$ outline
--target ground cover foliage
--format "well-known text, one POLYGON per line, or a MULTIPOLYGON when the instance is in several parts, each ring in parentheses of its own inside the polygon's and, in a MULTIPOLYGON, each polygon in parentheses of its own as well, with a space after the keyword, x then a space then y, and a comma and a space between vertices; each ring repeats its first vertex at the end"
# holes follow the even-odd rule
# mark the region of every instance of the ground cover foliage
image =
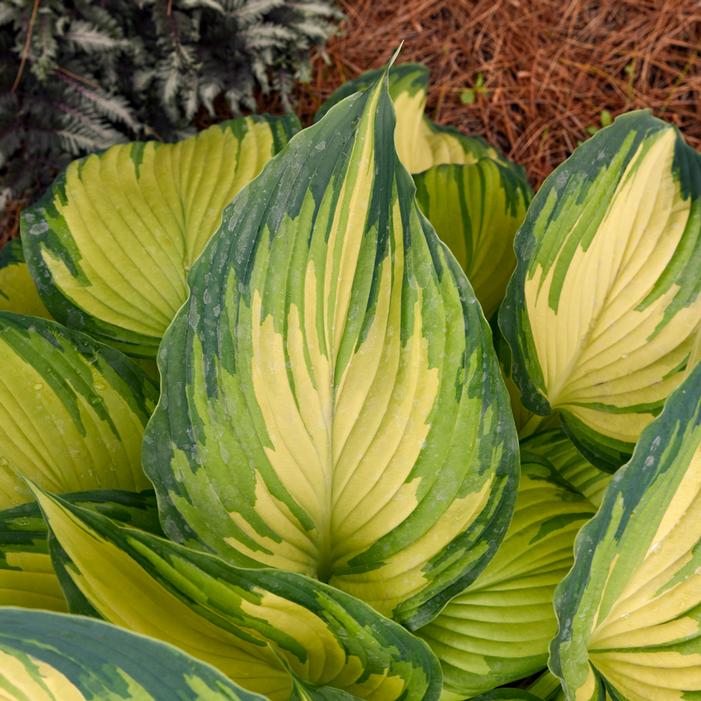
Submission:
POLYGON ((110 0, 101 3, 84 0, 7 0, 0 8, 0 191, 6 204, 33 200, 71 159, 123 142, 145 137, 168 141, 183 137, 198 113, 215 113, 215 103, 225 105, 232 116, 256 109, 256 95, 274 95, 288 111, 294 82, 310 78, 310 49, 324 43, 341 17, 335 5, 327 0, 110 0))
POLYGON ((595 133, 533 193, 522 169, 482 139, 437 125, 425 115, 429 76, 421 64, 399 63, 341 86, 305 130, 294 117, 238 117, 176 143, 129 142, 71 163, 23 214, 21 244, 14 243, 0 256, 0 343, 4 366, 0 395, 0 690, 8 699, 378 699, 633 701, 692 698, 701 693, 701 518, 701 158, 676 128, 646 112, 631 112, 595 133))

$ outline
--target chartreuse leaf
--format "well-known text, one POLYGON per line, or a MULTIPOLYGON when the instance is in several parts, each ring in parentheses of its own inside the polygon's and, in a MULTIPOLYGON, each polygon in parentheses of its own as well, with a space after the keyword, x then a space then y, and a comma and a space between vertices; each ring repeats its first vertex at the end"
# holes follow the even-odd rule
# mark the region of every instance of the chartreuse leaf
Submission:
POLYGON ((565 696, 559 679, 553 675, 547 668, 540 676, 528 686, 528 691, 544 701, 565 701, 565 696))
POLYGON ((29 267, 48 308, 57 319, 135 355, 154 356, 164 330, 187 296, 187 271, 221 221, 223 209, 285 143, 299 125, 294 117, 252 116, 224 122, 176 144, 138 142, 113 146, 103 152, 72 162, 40 200, 22 214, 22 236, 29 267))
POLYGON ((65 570, 77 588, 101 616, 115 624, 174 644, 187 652, 215 666, 244 687, 277 699, 288 699, 297 683, 331 700, 339 690, 367 699, 437 699, 442 684, 438 664, 428 647, 397 624, 377 614, 370 607, 348 595, 297 574, 274 570, 234 568, 215 556, 192 550, 141 531, 122 527, 100 515, 38 491, 37 496, 51 530, 63 550, 65 570))
POLYGON ((264 697, 246 691, 236 686, 214 668, 191 657, 171 646, 118 628, 106 623, 81 617, 14 608, 0 608, 0 700, 9 701, 264 701, 264 697))
MULTIPOLYGON (((47 528, 37 503, 28 503, 0 512, 0 606, 18 606, 62 611, 66 611, 66 602, 51 561, 47 539, 47 528)), ((103 514, 122 523, 154 533, 160 532, 155 496, 152 491, 136 493, 106 490, 102 491, 64 495, 64 499, 103 514)))
POLYGON ((514 374, 527 407, 542 415, 559 408, 568 432, 593 463, 611 470, 625 462, 643 428, 658 414, 667 396, 681 382, 701 315, 701 156, 684 143, 675 128, 641 111, 623 116, 578 148, 547 180, 534 199, 516 241, 518 264, 500 312, 500 325, 514 353, 514 374))
POLYGON ((392 105, 380 80, 369 89, 344 100, 314 126, 300 133, 236 200, 190 276, 191 295, 164 337, 159 362, 163 382, 161 399, 144 439, 144 466, 156 487, 167 533, 173 540, 204 544, 230 561, 243 566, 272 566, 317 577, 372 604, 379 611, 413 627, 423 624, 482 570, 506 529, 515 495, 517 452, 515 432, 488 327, 466 278, 415 203, 413 182, 395 156, 392 105))
POLYGON ((582 456, 568 437, 559 428, 540 432, 529 437, 521 443, 521 450, 548 460, 561 476, 597 508, 600 506, 603 496, 612 476, 594 466, 582 456))
MULTIPOLYGON (((456 130, 436 125, 424 116, 429 82, 428 68, 420 64, 406 63, 393 66, 389 72, 389 92, 394 104, 397 119, 395 138, 397 153, 401 161, 410 173, 418 173, 438 164, 454 163, 458 164, 475 163, 481 158, 486 157, 506 163, 493 148, 480 138, 465 136, 456 130)), ((315 119, 319 122, 335 104, 357 92, 365 90, 376 83, 384 73, 384 68, 367 72, 344 84, 331 95, 318 111, 315 119)))
POLYGON ((487 318, 491 317, 502 300, 509 279, 516 263, 513 248, 514 235, 523 220, 530 197, 528 185, 514 170, 488 158, 482 158, 477 163, 466 165, 439 165, 415 176, 418 203, 438 234, 451 250, 466 273, 487 318))
POLYGON ((0 312, 0 356, 4 360, 0 381, 0 510, 32 500, 23 477, 27 477, 42 486, 60 493, 98 489, 120 489, 139 492, 151 486, 142 471, 140 456, 143 429, 158 396, 158 390, 141 369, 120 353, 95 342, 85 335, 68 330, 59 324, 40 318, 0 312))
POLYGON ((555 604, 560 629, 551 646, 550 669, 562 679, 568 701, 602 700, 605 686, 616 701, 667 701, 698 698, 701 694, 701 468, 701 365, 669 398, 660 416, 643 431, 630 462, 612 479, 596 517, 581 530, 576 542, 574 568, 556 591, 555 604))
POLYGON ((7 311, 49 318, 50 316, 39 295, 24 259, 20 239, 13 239, 0 249, 0 311, 7 311))
POLYGON ((448 604, 432 622, 417 632, 427 641, 441 662, 444 675, 443 701, 464 699, 532 674, 543 668, 547 661, 548 644, 557 629, 552 603, 553 591, 572 565, 574 540, 579 528, 594 514, 595 508, 562 479, 546 459, 527 452, 523 447, 521 478, 512 523, 495 556, 476 580, 448 604))
MULTIPOLYGON (((559 679, 552 674, 549 670, 545 670, 528 688, 528 691, 543 701, 566 701, 566 696, 559 679)), ((605 701, 611 701, 612 697, 606 692, 604 696, 605 701)), ((620 701, 620 698, 615 700, 620 701)))

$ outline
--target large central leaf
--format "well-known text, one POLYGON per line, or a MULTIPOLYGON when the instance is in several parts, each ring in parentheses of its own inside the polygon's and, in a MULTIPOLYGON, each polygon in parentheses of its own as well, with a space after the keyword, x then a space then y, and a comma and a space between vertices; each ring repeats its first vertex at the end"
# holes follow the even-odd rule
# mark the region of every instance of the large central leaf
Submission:
POLYGON ((396 157, 393 137, 394 113, 382 81, 342 102, 313 127, 299 134, 238 198, 190 275, 191 296, 164 338, 160 359, 162 399, 145 437, 144 464, 157 489, 167 531, 175 540, 203 543, 232 562, 246 566, 272 566, 319 577, 411 625, 423 623, 479 573, 503 535, 513 503, 517 463, 515 431, 487 325, 464 274, 416 206, 413 182, 396 157))
MULTIPOLYGON (((392 67, 389 72, 389 90, 396 112, 395 144, 399 158, 410 173, 419 173, 439 164, 473 164, 483 157, 505 164, 509 162, 499 155, 495 149, 479 137, 467 136, 452 128, 435 124, 425 116, 429 84, 429 71, 424 65, 413 63, 404 63, 392 67)), ((384 69, 376 69, 364 73, 339 87, 324 103, 315 116, 316 122, 324 117, 331 108, 347 97, 376 83, 382 77, 384 69)))
MULTIPOLYGON (((449 247, 466 273, 486 316, 490 318, 503 298, 506 286, 515 264, 513 249, 514 234, 523 220, 531 194, 522 168, 504 158, 479 137, 467 136, 454 129, 435 124, 424 114, 428 95, 429 75, 427 68, 419 64, 408 63, 392 67, 388 74, 389 91, 396 113, 395 144, 399 159, 416 180, 418 204, 441 238, 449 247)), ((372 85, 383 74, 380 69, 365 73, 339 87, 320 108, 316 116, 317 121, 341 100, 372 85)))

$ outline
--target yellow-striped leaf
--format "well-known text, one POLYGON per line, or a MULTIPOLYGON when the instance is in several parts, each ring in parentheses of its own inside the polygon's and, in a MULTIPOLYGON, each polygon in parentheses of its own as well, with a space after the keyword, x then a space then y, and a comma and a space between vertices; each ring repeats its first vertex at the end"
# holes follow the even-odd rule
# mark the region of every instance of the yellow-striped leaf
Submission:
MULTIPOLYGON (((395 137, 397 153, 401 161, 410 173, 419 173, 435 165, 475 163, 481 158, 486 157, 515 167, 500 156, 496 150, 479 137, 468 137, 453 129, 433 124, 424 114, 426 104, 429 80, 428 68, 420 64, 406 63, 393 66, 389 72, 389 92, 395 107, 397 118, 395 137)), ((316 122, 324 117, 331 108, 345 98, 374 84, 383 76, 384 68, 367 72, 344 84, 331 95, 317 113, 316 122)))
POLYGON ((0 356, 4 360, 0 380, 0 510, 32 500, 23 476, 42 486, 61 493, 99 489, 119 489, 139 491, 151 487, 141 467, 140 455, 144 426, 157 399, 158 390, 137 366, 119 352, 97 343, 83 334, 71 331, 52 321, 0 311, 0 356))
POLYGON ((701 697, 701 365, 669 398, 660 416, 643 431, 630 462, 615 476, 607 490, 598 513, 577 537, 574 568, 556 591, 555 604, 560 629, 551 646, 550 668, 562 679, 568 701, 601 701, 606 688, 615 701, 679 701, 701 697))
POLYGON ((102 622, 81 617, 13 608, 0 608, 0 700, 9 701, 265 701, 264 697, 240 689, 211 666, 198 661, 169 645, 128 632, 102 622))
MULTIPOLYGON (((67 611, 66 602, 51 560, 46 525, 37 503, 30 503, 0 511, 0 606, 18 606, 59 611, 67 611)), ((160 530, 155 497, 152 491, 136 493, 105 490, 63 496, 69 501, 99 512, 122 523, 158 534, 160 530)))
POLYGON ((442 240, 448 245, 468 277, 487 318, 492 316, 503 299, 507 284, 516 263, 513 248, 514 235, 522 222, 530 199, 530 189, 520 174, 490 158, 481 158, 477 163, 466 165, 442 165, 433 167, 415 176, 418 203, 442 240))
POLYGON ((701 361, 701 325, 697 332, 692 345, 692 349, 690 353, 686 371, 689 375, 701 361))
POLYGON ((611 474, 603 471, 593 465, 582 456, 568 437, 559 429, 549 429, 535 434, 521 442, 521 450, 547 459, 559 474, 598 509, 606 489, 612 478, 611 474))
MULTIPOLYGON (((452 251, 467 274, 488 319, 493 314, 503 297, 507 282, 515 265, 513 250, 513 237, 524 216, 531 193, 522 169, 502 157, 481 139, 463 135, 455 130, 435 125, 424 116, 429 78, 428 70, 423 65, 407 63, 392 67, 389 74, 389 90, 397 116, 395 139, 398 156, 410 173, 416 173, 417 197, 419 204, 439 235, 452 251)), ((382 71, 370 71, 341 86, 318 111, 317 120, 342 99, 373 84, 382 71)))
POLYGON ((502 372, 502 376, 510 398, 511 407, 520 440, 538 431, 559 426, 559 416, 555 413, 545 417, 535 414, 525 407, 521 399, 521 393, 512 376, 512 358, 510 349, 493 318, 492 319, 493 341, 502 372))
POLYGON ((417 632, 429 644, 441 662, 444 675, 443 701, 464 699, 532 674, 543 668, 547 660, 548 644, 557 629, 552 603, 553 591, 572 565, 574 540, 579 528, 594 514, 594 507, 561 478, 546 458, 528 452, 523 446, 521 478, 513 519, 505 538, 494 557, 474 583, 450 602, 433 621, 417 632))
POLYGON ((242 569, 225 564, 220 558, 189 549, 138 530, 121 527, 104 517, 43 493, 36 494, 52 533, 62 548, 66 573, 95 610, 109 622, 172 643, 198 658, 212 664, 243 687, 269 696, 274 701, 290 698, 298 682, 332 700, 339 690, 375 701, 427 701, 438 698, 441 682, 439 665, 426 645, 395 623, 379 615, 367 605, 335 589, 299 575, 281 571, 242 569))
POLYGON ((48 311, 42 302, 23 255, 20 239, 14 239, 0 249, 0 311, 7 311, 36 316, 50 318, 48 311))
POLYGON ((518 464, 515 431, 488 328, 466 277, 415 204, 413 181, 397 159, 392 141, 393 110, 381 80, 368 90, 344 100, 314 126, 300 133, 236 200, 190 276, 191 296, 164 337, 159 360, 164 392, 144 439, 144 465, 157 490, 167 533, 175 540, 205 545, 237 565, 278 567, 316 577, 371 603, 378 610, 414 627, 426 622, 484 568, 506 528, 513 503, 518 464))
POLYGON ((45 303, 55 318, 68 325, 84 331, 133 355, 154 356, 162 334, 187 295, 187 271, 221 222, 223 209, 239 191, 287 141, 298 125, 295 117, 250 116, 225 122, 173 145, 154 142, 121 144, 71 163, 39 201, 22 213, 22 236, 29 266, 45 303))
POLYGON ((559 408, 567 431, 592 462, 611 471, 625 462, 643 428, 658 414, 667 396, 681 382, 701 316, 701 156, 684 143, 675 128, 641 111, 623 116, 580 147, 547 180, 534 199, 516 241, 518 264, 500 312, 500 324, 514 354, 514 374, 527 407, 542 415, 559 408))

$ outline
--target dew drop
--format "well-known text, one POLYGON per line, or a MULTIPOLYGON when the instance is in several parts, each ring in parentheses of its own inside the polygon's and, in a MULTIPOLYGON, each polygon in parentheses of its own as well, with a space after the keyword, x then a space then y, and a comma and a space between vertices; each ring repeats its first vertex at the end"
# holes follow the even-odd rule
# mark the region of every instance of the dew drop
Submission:
POLYGON ((41 383, 37 383, 33 385, 34 389, 34 390, 39 391, 43 389, 43 384, 41 383))

